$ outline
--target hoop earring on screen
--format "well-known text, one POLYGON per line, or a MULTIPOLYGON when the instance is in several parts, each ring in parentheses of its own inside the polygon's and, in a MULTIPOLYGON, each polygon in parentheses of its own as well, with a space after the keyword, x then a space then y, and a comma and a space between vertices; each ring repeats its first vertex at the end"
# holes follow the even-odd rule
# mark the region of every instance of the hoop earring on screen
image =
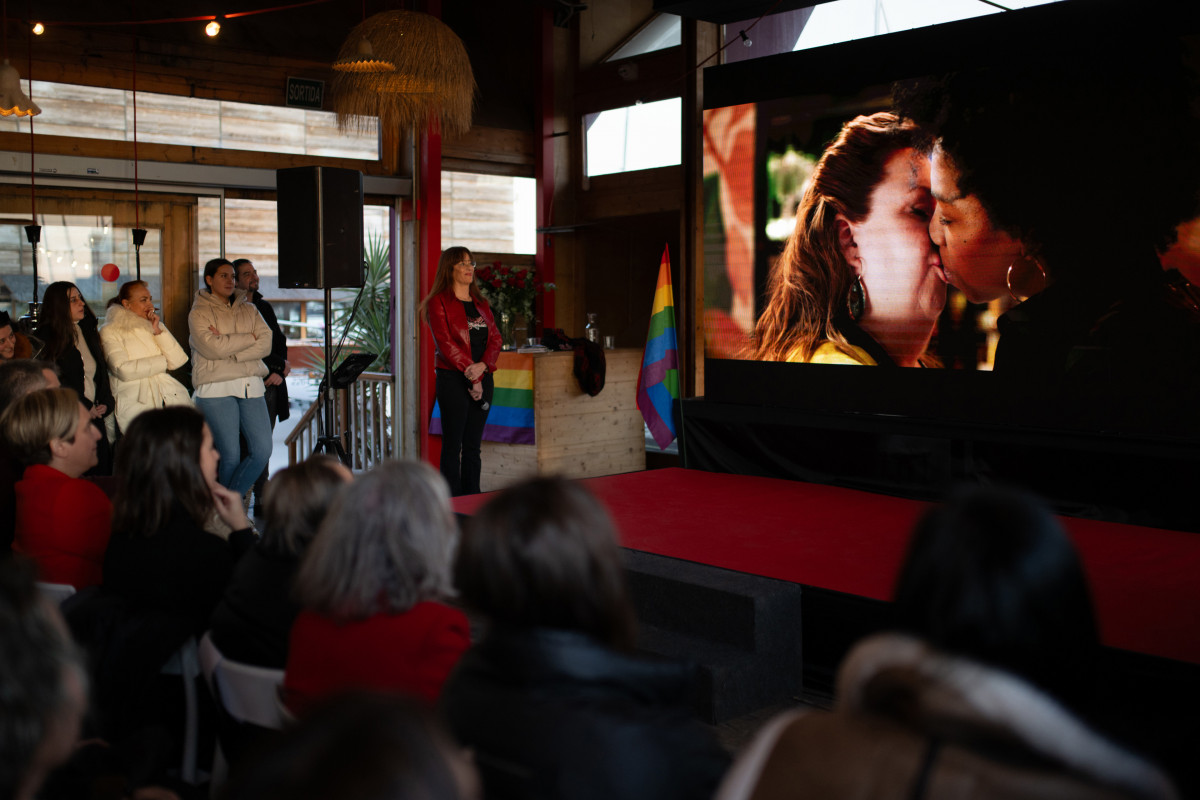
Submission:
POLYGON ((1021 303, 1028 299, 1035 294, 1045 289, 1048 284, 1048 278, 1046 270, 1040 261, 1036 256, 1028 256, 1022 255, 1012 262, 1008 268, 1006 274, 1006 286, 1010 295, 1016 302, 1021 303), (1018 266, 1021 262, 1032 263, 1040 273, 1042 284, 1041 288, 1035 292, 1023 297, 1018 295, 1013 286, 1013 275, 1018 266))
POLYGON ((865 311, 865 288, 862 282, 860 275, 856 275, 854 281, 851 285, 848 293, 846 305, 848 315, 852 321, 857 322, 863 315, 865 311))

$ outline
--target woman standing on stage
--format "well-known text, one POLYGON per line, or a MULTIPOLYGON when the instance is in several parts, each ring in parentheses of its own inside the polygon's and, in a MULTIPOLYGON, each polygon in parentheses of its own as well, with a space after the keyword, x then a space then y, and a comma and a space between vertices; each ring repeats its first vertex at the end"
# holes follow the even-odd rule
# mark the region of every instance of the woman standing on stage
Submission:
POLYGON ((431 292, 421 303, 419 312, 432 329, 436 352, 436 396, 440 408, 443 429, 440 468, 454 496, 478 493, 480 489, 481 439, 493 393, 493 377, 502 341, 489 306, 475 283, 474 272, 476 263, 466 247, 452 247, 442 252, 431 292))
POLYGON ((204 278, 207 288, 199 291, 189 316, 189 324, 196 406, 203 413, 221 457, 218 476, 220 484, 243 496, 270 461, 272 438, 265 396, 264 377, 269 373, 262 359, 271 352, 272 338, 271 330, 245 292, 237 289, 234 269, 230 261, 219 257, 205 264, 204 278), (245 436, 250 451, 245 460, 241 458, 239 432, 245 436))

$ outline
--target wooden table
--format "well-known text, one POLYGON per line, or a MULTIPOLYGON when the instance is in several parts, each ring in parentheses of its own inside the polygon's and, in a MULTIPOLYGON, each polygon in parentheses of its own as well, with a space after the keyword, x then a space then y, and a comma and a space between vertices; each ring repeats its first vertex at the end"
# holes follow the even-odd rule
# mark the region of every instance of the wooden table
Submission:
MULTIPOLYGON (((636 406, 636 385, 642 357, 640 348, 606 350, 606 379, 604 389, 594 397, 587 396, 579 387, 573 373, 573 353, 568 351, 532 354, 535 444, 514 444, 486 441, 482 445, 481 489, 486 492, 502 488, 523 478, 537 474, 561 474, 575 479, 645 470, 645 444, 643 420, 636 406)), ((513 360, 526 357, 516 353, 503 353, 498 368, 502 370, 513 360)))

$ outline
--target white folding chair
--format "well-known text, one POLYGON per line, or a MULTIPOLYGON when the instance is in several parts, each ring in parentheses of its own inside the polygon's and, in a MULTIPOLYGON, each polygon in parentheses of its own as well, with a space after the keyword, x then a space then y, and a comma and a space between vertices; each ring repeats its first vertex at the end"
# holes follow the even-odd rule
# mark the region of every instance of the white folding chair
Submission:
MULTIPOLYGON (((235 721, 274 730, 282 729, 288 721, 277 702, 278 691, 283 682, 284 670, 257 667, 229 660, 222 655, 211 639, 211 632, 206 632, 201 639, 199 647, 199 662, 213 696, 220 707, 235 721)), ((218 739, 214 760, 212 783, 213 793, 217 792, 226 778, 227 764, 218 739)))
POLYGON ((201 671, 198 656, 196 639, 191 636, 167 661, 160 670, 163 675, 180 675, 183 683, 186 716, 185 723, 185 734, 180 772, 181 780, 195 786, 198 782, 197 761, 199 730, 198 700, 195 685, 201 671))
POLYGON ((61 603, 76 593, 76 588, 70 584, 52 583, 38 581, 36 584, 38 590, 47 599, 57 605, 61 603))

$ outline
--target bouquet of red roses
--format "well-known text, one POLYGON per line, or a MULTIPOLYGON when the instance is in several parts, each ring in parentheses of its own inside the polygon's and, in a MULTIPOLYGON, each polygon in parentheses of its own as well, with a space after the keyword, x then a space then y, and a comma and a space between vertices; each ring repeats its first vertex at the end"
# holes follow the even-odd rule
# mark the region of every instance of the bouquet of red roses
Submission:
POLYGON ((496 313, 507 312, 514 315, 523 315, 528 322, 534 318, 535 300, 540 293, 554 290, 555 284, 542 282, 533 268, 527 267, 509 267, 496 260, 492 265, 479 267, 475 273, 477 283, 481 291, 496 313))

